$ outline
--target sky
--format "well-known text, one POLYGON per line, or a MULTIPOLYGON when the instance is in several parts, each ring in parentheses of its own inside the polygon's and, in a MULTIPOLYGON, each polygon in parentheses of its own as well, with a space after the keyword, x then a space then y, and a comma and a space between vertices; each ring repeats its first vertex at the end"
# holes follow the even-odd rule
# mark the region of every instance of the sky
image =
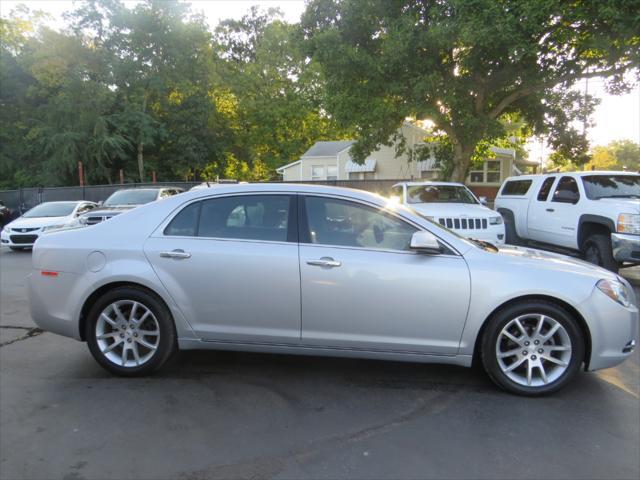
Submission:
MULTIPOLYGON (((587 87, 590 94, 597 96, 601 101, 592 118, 595 125, 588 130, 588 135, 591 145, 605 145, 611 141, 626 139, 640 143, 640 86, 636 86, 630 93, 617 96, 610 95, 605 92, 602 79, 590 79, 587 87)), ((285 20, 291 23, 298 21, 304 9, 304 0, 191 0, 192 10, 204 12, 211 28, 216 26, 220 20, 228 18, 241 18, 253 4, 263 8, 277 7, 283 12, 285 20)), ((62 17, 63 13, 73 9, 73 0, 0 0, 0 15, 7 16, 14 7, 23 2, 32 9, 45 11, 51 15, 53 27, 62 28, 64 24, 62 17)), ((551 152, 542 142, 536 141, 529 145, 530 159, 535 160, 544 159, 551 152)), ((584 91, 585 86, 583 81, 576 88, 584 91)), ((136 4, 136 0, 124 2, 128 4, 136 4)))

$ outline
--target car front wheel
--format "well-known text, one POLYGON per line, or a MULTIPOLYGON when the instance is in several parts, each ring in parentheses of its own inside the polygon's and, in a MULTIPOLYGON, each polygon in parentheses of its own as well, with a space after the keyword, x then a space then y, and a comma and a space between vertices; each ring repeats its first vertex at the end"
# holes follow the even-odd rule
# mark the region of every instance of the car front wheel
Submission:
POLYGON ((602 267, 616 273, 618 272, 618 264, 613 255, 611 240, 610 235, 598 234, 593 234, 584 243, 582 250, 583 258, 588 262, 602 267))
POLYGON ((575 319, 564 309, 554 304, 542 301, 528 301, 514 304, 501 311, 489 321, 482 340, 482 361, 485 369, 491 379, 499 386, 513 393, 530 396, 538 396, 552 393, 562 388, 574 378, 581 366, 584 356, 584 340, 580 329, 575 319))
POLYGON ((138 376, 150 374, 161 367, 176 349, 176 335, 171 315, 164 303, 154 295, 142 289, 131 287, 122 287, 109 291, 97 301, 90 312, 86 328, 86 337, 89 348, 96 361, 109 372, 123 376, 138 376))

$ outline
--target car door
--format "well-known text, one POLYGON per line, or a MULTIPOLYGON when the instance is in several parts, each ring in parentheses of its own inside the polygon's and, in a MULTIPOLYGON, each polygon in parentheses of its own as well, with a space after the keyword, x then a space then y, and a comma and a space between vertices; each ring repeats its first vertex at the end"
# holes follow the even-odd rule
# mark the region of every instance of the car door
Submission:
POLYGON ((298 344, 300 337, 300 281, 298 260, 296 196, 276 194, 245 194, 209 198, 186 205, 147 240, 144 247, 146 255, 160 279, 197 334, 205 340, 244 342, 298 344))
POLYGON ((302 304, 302 343, 307 346, 440 354, 453 354, 457 352, 469 304, 470 281, 466 261, 452 251, 439 255, 419 254, 409 250, 410 238, 417 228, 396 215, 355 201, 321 196, 305 196, 299 205, 301 294, 302 304))
POLYGON ((581 197, 579 186, 575 178, 570 176, 561 176, 548 203, 548 208, 552 214, 549 218, 549 229, 551 233, 551 242, 552 244, 568 248, 577 248, 577 233, 579 218, 580 216, 578 210, 581 197))
POLYGON ((555 183, 558 177, 554 176, 548 176, 543 182, 535 196, 531 199, 529 204, 527 221, 528 233, 527 238, 540 242, 553 243, 552 221, 555 211, 553 206, 550 202, 550 194, 555 183))

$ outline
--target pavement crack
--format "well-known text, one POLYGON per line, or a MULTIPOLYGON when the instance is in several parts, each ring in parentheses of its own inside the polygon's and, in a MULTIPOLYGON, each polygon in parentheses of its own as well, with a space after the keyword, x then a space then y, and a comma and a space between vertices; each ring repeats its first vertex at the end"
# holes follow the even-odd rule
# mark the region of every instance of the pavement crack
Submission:
POLYGON ((26 333, 14 339, 4 342, 0 343, 0 347, 2 347, 21 341, 40 335, 45 331, 37 327, 31 327, 9 326, 0 326, 0 329, 14 329, 25 330, 26 333))

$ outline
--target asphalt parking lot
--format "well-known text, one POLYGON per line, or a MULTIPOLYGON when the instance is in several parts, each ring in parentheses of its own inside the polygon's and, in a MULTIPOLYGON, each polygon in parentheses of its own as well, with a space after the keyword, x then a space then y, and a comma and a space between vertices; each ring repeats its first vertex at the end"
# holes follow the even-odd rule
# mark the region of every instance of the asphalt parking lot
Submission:
MULTIPOLYGON (((103 479, 146 478, 210 479, 221 478, 523 478, 637 479, 640 475, 640 359, 638 352, 622 366, 595 373, 582 373, 574 383, 554 396, 537 399, 522 398, 499 392, 481 371, 448 366, 341 359, 210 352, 182 353, 156 377, 125 380, 108 375, 92 359, 85 344, 34 329, 28 310, 25 289, 31 253, 0 251, 0 479, 26 478, 103 479)), ((640 268, 626 271, 640 295, 640 268)))

